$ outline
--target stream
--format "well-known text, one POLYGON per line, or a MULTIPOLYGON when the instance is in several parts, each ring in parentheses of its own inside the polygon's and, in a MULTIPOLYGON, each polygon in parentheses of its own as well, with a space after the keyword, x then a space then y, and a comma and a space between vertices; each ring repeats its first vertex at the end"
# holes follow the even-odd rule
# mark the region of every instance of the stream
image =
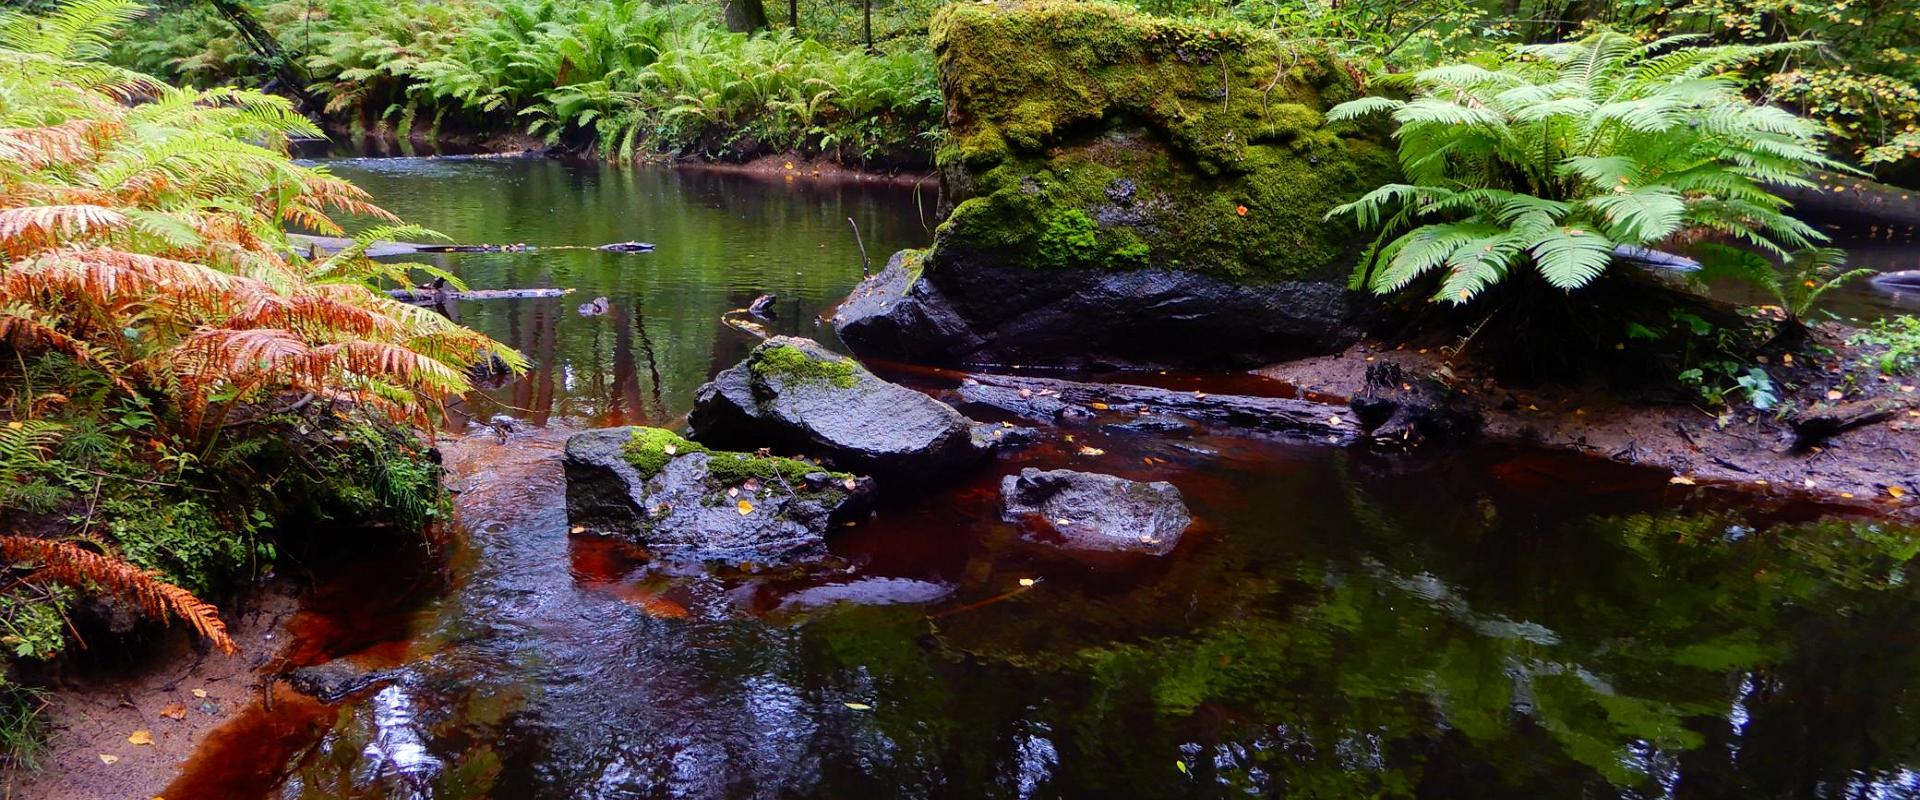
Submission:
MULTIPOLYGON (((569 533, 557 456, 568 432, 610 424, 678 425, 699 383, 743 357, 758 340, 720 320, 764 292, 778 295, 771 332, 837 341, 816 319, 862 276, 850 216, 879 268, 889 253, 931 239, 932 189, 531 160, 338 159, 329 163, 392 211, 464 242, 559 244, 653 241, 651 254, 575 251, 431 255, 476 288, 572 287, 568 297, 457 303, 457 319, 522 350, 539 366, 525 378, 484 390, 457 409, 447 459, 458 475, 464 534, 447 554, 448 588, 422 595, 406 569, 370 558, 291 634, 301 663, 340 659, 391 674, 338 706, 291 702, 255 707, 204 744, 165 796, 259 798, 1046 798, 1285 797, 1586 798, 1920 797, 1920 534, 1790 496, 1670 483, 1665 473, 1507 446, 1392 455, 1208 430, 1133 431, 1098 420, 1072 425, 948 487, 882 506, 873 520, 833 535, 830 562, 801 569, 699 569, 648 562, 635 547, 569 533), (1198 521, 1173 554, 1160 558, 1075 556, 1026 539, 998 518, 998 478, 1026 466, 1067 467, 1175 483, 1198 521), (503 439, 465 423, 500 414, 526 421, 503 439)), ((1201 390, 1285 393, 1247 376, 1153 376, 1156 382, 1201 390)), ((938 392, 940 375, 875 364, 882 373, 938 392)))

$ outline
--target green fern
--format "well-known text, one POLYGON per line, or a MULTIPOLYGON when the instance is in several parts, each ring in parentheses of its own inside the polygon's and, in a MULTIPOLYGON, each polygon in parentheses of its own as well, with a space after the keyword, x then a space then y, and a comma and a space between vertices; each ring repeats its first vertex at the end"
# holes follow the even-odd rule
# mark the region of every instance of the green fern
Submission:
POLYGON ((1813 168, 1843 169, 1821 153, 1819 126, 1784 111, 1746 101, 1728 70, 1758 58, 1811 46, 1802 42, 1759 46, 1694 47, 1696 37, 1672 37, 1644 44, 1620 33, 1600 32, 1579 41, 1517 48, 1494 70, 1473 64, 1447 65, 1382 81, 1411 91, 1412 100, 1370 96, 1338 105, 1327 116, 1336 121, 1389 112, 1396 123, 1400 162, 1410 183, 1385 185, 1331 212, 1380 232, 1356 271, 1354 285, 1382 293, 1398 291, 1441 271, 1436 299, 1464 304, 1527 266, 1558 289, 1577 290, 1605 273, 1617 248, 1654 245, 1682 234, 1714 234, 1781 257, 1825 240, 1823 235, 1786 214, 1787 204, 1764 188, 1768 185, 1807 185, 1803 176, 1813 168))

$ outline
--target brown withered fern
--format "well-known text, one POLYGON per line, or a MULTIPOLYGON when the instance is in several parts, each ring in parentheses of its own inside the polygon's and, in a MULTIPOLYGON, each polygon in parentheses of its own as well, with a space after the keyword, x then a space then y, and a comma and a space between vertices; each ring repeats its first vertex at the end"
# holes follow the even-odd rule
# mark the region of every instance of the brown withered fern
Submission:
POLYGON ((229 635, 215 608, 184 589, 162 580, 156 575, 127 562, 91 551, 72 543, 17 535, 0 536, 0 551, 10 563, 28 569, 24 581, 61 583, 80 591, 93 591, 129 602, 150 618, 164 621, 171 616, 186 622, 222 652, 232 654, 240 650, 229 635))

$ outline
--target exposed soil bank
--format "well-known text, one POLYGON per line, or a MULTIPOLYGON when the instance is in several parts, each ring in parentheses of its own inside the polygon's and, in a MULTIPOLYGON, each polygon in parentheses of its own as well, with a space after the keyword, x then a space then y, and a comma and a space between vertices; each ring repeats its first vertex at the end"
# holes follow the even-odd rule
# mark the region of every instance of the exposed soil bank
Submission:
POLYGON ((1364 341, 1338 354, 1263 367, 1256 373, 1323 396, 1349 396, 1362 386, 1368 366, 1387 361, 1400 363, 1409 375, 1431 375, 1446 366, 1456 375, 1450 384, 1485 416, 1484 436, 1495 441, 1525 443, 1671 470, 1676 481, 1737 483, 1765 493, 1808 493, 1869 512, 1920 519, 1920 395, 1919 378, 1888 379, 1859 364, 1858 354, 1831 331, 1821 329, 1814 338, 1836 354, 1810 363, 1771 365, 1784 402, 1801 411, 1881 398, 1899 406, 1891 419, 1846 430, 1798 450, 1791 419, 1748 410, 1712 411, 1691 405, 1635 402, 1596 387, 1503 387, 1469 363, 1447 364, 1437 348, 1364 341))

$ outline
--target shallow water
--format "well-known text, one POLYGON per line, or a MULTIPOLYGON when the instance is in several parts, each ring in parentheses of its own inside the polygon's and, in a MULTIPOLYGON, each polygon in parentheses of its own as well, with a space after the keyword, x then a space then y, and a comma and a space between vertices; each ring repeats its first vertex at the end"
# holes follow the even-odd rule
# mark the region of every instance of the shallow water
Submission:
MULTIPOLYGON (((413 584, 376 566, 294 633, 310 662, 334 655, 401 669, 395 681, 331 709, 291 703, 251 712, 295 733, 214 739, 165 796, 325 798, 1118 797, 1920 797, 1920 589, 1910 580, 1920 536, 1797 501, 1722 488, 1670 486, 1664 474, 1506 447, 1394 456, 1206 431, 1140 434, 1075 423, 953 486, 892 506, 832 539, 833 560, 804 569, 711 571, 651 563, 630 546, 569 534, 554 457, 568 429, 616 421, 673 424, 699 382, 743 355, 755 340, 718 319, 764 290, 784 297, 775 331, 818 335, 811 320, 860 276, 845 216, 855 216, 875 255, 925 241, 911 191, 844 185, 818 189, 709 173, 616 169, 545 162, 339 162, 393 210, 464 240, 583 244, 644 238, 661 246, 654 254, 490 254, 447 259, 475 287, 575 285, 573 298, 466 304, 461 318, 541 359, 541 373, 489 396, 548 427, 454 444, 449 457, 471 480, 461 500, 468 532, 444 595, 399 600, 374 587, 413 584), (1170 557, 1091 559, 1065 555, 997 520, 998 478, 1023 466, 1068 466, 1175 483, 1198 522, 1170 557), (613 311, 582 317, 575 306, 603 294, 613 311), (380 642, 337 635, 379 621, 380 642)), ((936 392, 938 375, 895 371, 936 392)), ((1235 391, 1284 391, 1233 377, 1235 391)), ((1179 375, 1155 381, 1220 388, 1179 375)))

